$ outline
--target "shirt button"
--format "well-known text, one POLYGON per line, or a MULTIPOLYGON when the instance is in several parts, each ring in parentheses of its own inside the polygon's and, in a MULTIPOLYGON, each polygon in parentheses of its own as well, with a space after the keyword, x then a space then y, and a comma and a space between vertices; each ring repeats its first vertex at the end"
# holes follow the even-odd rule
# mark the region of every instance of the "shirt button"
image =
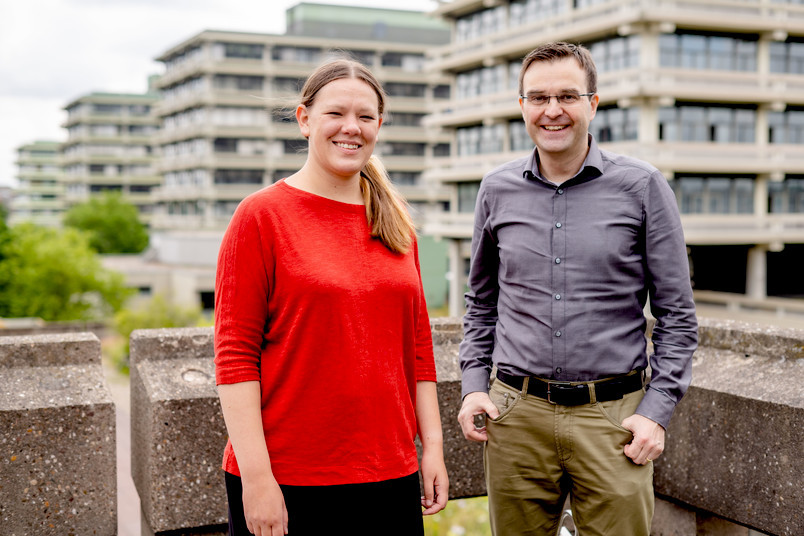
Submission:
POLYGON ((561 299, 561 295, 560 294, 556 294, 555 297, 556 300, 560 300, 561 299))
POLYGON ((561 259, 560 258, 556 258, 555 261, 556 264, 560 264, 561 263, 561 259))
POLYGON ((556 369, 556 373, 559 374, 561 374, 563 369, 561 367, 557 367, 556 369))
POLYGON ((562 223, 558 222, 555 225, 556 228, 560 228, 562 227, 562 223))
POLYGON ((564 190, 562 189, 558 189, 557 192, 560 196, 561 195, 564 193, 564 190))
POLYGON ((556 331, 555 334, 556 337, 560 337, 562 333, 560 330, 558 331, 556 331))

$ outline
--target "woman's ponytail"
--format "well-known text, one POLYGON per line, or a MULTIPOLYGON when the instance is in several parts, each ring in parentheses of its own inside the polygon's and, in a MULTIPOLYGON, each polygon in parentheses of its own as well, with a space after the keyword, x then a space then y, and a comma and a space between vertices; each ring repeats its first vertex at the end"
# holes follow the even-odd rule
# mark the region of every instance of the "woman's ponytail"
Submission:
POLYGON ((402 197, 392 183, 381 161, 376 155, 372 155, 362 171, 360 184, 366 208, 366 214, 371 230, 371 236, 378 238, 392 251, 398 253, 407 253, 411 247, 415 231, 415 227, 402 197))

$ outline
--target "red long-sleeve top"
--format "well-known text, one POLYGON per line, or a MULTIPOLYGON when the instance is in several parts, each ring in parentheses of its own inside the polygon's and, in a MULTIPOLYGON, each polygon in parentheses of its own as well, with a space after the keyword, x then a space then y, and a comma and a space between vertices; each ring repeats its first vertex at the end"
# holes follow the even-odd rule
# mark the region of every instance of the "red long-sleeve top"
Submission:
MULTIPOLYGON (((379 481, 405 476, 417 471, 415 402, 417 381, 436 381, 432 342, 415 245, 408 254, 395 254, 370 235, 364 207, 330 200, 289 186, 283 180, 244 199, 232 218, 220 248, 216 278, 215 359, 217 384, 260 381, 262 421, 273 473, 279 483, 290 485, 330 485, 379 481)), ((232 474, 240 474, 230 441, 224 451, 223 468, 232 474)))

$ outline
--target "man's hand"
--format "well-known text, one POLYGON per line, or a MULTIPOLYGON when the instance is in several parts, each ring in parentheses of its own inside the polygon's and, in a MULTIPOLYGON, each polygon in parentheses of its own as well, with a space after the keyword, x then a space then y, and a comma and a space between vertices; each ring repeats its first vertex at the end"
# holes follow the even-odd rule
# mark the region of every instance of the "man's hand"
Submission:
POLYGON ((484 442, 488 439, 485 425, 479 428, 474 425, 474 418, 479 415, 486 414, 493 419, 499 417, 499 412, 487 393, 483 392, 472 392, 464 398, 461 409, 458 416, 459 423, 462 429, 465 438, 471 441, 484 442))
POLYGON ((663 452, 665 440, 665 429, 656 422, 641 415, 635 414, 627 418, 621 423, 623 427, 631 431, 633 435, 633 440, 624 447, 624 454, 632 460, 635 464, 643 465, 658 458, 663 452))

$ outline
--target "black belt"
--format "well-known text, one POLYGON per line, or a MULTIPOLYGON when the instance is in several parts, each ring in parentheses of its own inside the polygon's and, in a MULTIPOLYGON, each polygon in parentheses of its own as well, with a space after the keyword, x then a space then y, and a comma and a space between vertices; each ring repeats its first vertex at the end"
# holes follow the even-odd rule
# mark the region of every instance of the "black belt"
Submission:
MULTIPOLYGON (((645 373, 644 369, 638 369, 628 374, 591 382, 571 382, 546 380, 536 377, 529 377, 527 393, 545 399, 552 404, 571 406, 591 403, 593 390, 596 401, 608 401, 620 399, 626 394, 640 390, 644 387, 645 373)), ((521 391, 525 377, 509 375, 498 370, 495 375, 501 382, 521 391)))

